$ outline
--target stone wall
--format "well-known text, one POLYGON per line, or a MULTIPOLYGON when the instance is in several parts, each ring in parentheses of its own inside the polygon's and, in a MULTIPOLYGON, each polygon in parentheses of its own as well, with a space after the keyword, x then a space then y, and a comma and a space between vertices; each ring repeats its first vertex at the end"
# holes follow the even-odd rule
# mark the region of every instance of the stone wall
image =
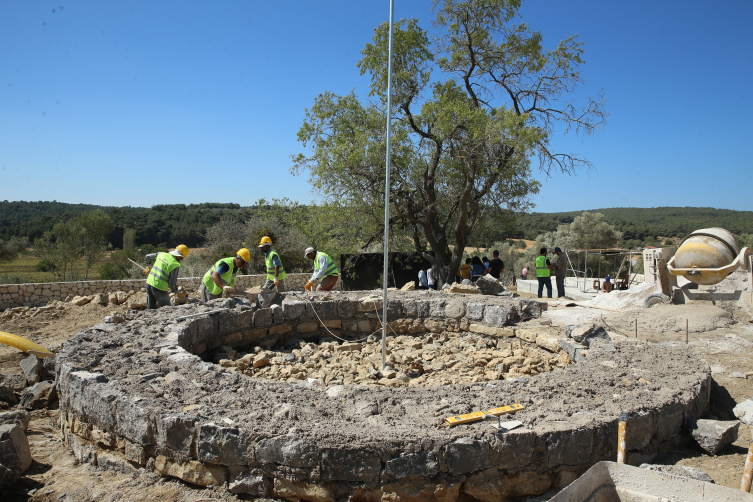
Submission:
MULTIPOLYGON (((113 280, 111 281, 88 281, 49 283, 6 284, 0 286, 0 311, 10 308, 23 306, 30 307, 44 306, 51 300, 63 300, 69 295, 87 296, 102 293, 110 293, 120 291, 126 292, 145 288, 146 280, 113 280)), ((304 286, 311 275, 307 274, 288 274, 284 282, 287 290, 303 290, 304 286)), ((236 286, 244 289, 262 285, 266 279, 266 275, 243 275, 238 277, 236 286)), ((193 278, 178 278, 178 285, 199 289, 201 278, 195 277, 193 278)), ((336 289, 341 289, 341 282, 337 283, 336 289)))
MULTIPOLYGON (((314 387, 255 379, 204 361, 193 354, 209 344, 271 340, 270 336, 300 336, 300 326, 311 322, 307 305, 285 300, 282 307, 257 310, 242 304, 226 312, 181 320, 184 316, 209 311, 234 300, 217 300, 211 305, 190 305, 144 312, 128 323, 98 326, 82 331, 66 342, 56 361, 62 434, 79 461, 130 469, 141 466, 202 486, 228 484, 229 491, 252 496, 271 496, 294 500, 387 500, 496 501, 512 496, 544 493, 548 488, 565 486, 598 461, 616 459, 618 418, 621 410, 629 413, 627 438, 628 462, 636 465, 686 441, 686 420, 700 416, 710 397, 710 368, 684 346, 663 346, 641 342, 621 342, 591 351, 585 359, 558 372, 494 383, 420 388, 384 388, 369 386, 314 387), (454 427, 441 427, 442 417, 516 402, 525 408, 514 415, 525 426, 502 434, 483 421, 454 427)), ((392 298, 388 306, 396 322, 419 323, 426 329, 439 325, 481 333, 490 338, 519 335, 507 326, 537 302, 523 303, 517 299, 453 299, 451 303, 442 294, 392 298)), ((328 313, 322 321, 337 320, 342 323, 371 312, 376 300, 364 298, 322 302, 315 307, 328 313)), ((521 329, 519 336, 534 336, 521 329)))

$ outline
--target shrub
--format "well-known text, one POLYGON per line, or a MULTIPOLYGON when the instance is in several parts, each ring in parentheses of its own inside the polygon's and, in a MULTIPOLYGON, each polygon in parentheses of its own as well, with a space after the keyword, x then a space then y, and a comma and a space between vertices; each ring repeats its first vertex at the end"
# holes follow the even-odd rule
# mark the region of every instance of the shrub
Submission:
POLYGON ((28 283, 32 281, 30 281, 17 274, 13 273, 6 273, 0 275, 0 284, 19 284, 28 283))
POLYGON ((50 261, 46 259, 41 259, 35 266, 35 271, 40 272, 53 272, 57 267, 50 261))

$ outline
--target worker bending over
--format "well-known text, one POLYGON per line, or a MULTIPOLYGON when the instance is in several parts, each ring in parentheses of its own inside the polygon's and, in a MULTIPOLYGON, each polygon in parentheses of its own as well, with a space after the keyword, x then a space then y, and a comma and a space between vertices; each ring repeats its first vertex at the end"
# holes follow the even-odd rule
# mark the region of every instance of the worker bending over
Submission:
POLYGON ((276 286, 279 293, 284 292, 284 281, 286 274, 278 253, 271 249, 272 240, 267 236, 263 236, 259 245, 265 257, 267 275, 266 280, 261 290, 272 289, 276 286))
POLYGON ((221 297, 223 292, 229 295, 233 294, 233 286, 236 282, 238 272, 241 267, 250 262, 250 254, 249 250, 245 248, 241 248, 237 253, 235 257, 230 257, 218 260, 205 274, 200 289, 201 295, 204 302, 221 297))
POLYGON ((147 309, 156 309, 162 306, 173 305, 169 297, 168 289, 177 294, 178 290, 177 285, 177 279, 181 261, 190 254, 187 246, 181 244, 168 253, 162 252, 146 255, 145 260, 148 262, 154 259, 154 263, 150 270, 146 281, 147 305, 147 309))
POLYGON ((315 280, 320 280, 320 284, 316 288, 317 291, 331 291, 338 281, 339 276, 339 272, 331 258, 326 254, 322 252, 318 252, 312 247, 305 249, 304 256, 307 258, 314 261, 314 274, 305 286, 306 291, 311 291, 315 280))

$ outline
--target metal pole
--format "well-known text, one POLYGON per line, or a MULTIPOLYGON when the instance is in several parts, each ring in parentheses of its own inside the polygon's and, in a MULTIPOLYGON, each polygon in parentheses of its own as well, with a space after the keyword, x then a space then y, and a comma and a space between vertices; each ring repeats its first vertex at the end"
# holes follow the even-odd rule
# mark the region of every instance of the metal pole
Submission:
POLYGON ((387 94, 387 131, 386 154, 386 165, 384 223, 384 256, 383 279, 383 303, 381 368, 383 371, 385 367, 386 347, 387 319, 388 253, 389 222, 390 182, 391 132, 392 79, 393 39, 393 22, 394 0, 390 0, 389 25, 388 87, 387 94))

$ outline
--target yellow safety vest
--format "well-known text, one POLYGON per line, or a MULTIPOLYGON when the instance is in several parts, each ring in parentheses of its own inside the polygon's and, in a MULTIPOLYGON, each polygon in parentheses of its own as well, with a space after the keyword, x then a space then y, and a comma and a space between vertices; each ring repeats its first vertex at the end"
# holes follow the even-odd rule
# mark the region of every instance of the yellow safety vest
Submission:
POLYGON ((331 258, 326 254, 322 252, 317 252, 314 262, 314 267, 315 273, 320 270, 320 266, 319 261, 321 256, 325 256, 327 259, 327 269, 324 276, 339 276, 339 272, 331 258))
POLYGON ((229 267, 228 271, 220 277, 222 283, 226 286, 233 286, 235 283, 238 270, 234 270, 234 257, 227 258, 218 260, 214 266, 206 272, 203 278, 203 283, 210 294, 217 295, 221 293, 222 289, 218 287, 211 277, 214 272, 217 271, 221 263, 226 263, 229 267))
POLYGON ((154 264, 151 268, 149 275, 146 282, 153 287, 162 291, 167 291, 169 286, 169 277, 171 272, 175 269, 180 267, 180 264, 175 257, 168 253, 160 252, 157 256, 154 264))
POLYGON ((275 266, 273 262, 273 257, 277 257, 280 262, 280 268, 278 278, 278 280, 283 280, 287 277, 278 254, 273 250, 270 249, 265 259, 266 263, 267 273, 267 280, 275 281, 275 266))
POLYGON ((546 264, 546 260, 547 260, 546 256, 540 256, 535 259, 536 272, 536 276, 544 278, 550 277, 551 271, 550 273, 550 268, 546 264))

